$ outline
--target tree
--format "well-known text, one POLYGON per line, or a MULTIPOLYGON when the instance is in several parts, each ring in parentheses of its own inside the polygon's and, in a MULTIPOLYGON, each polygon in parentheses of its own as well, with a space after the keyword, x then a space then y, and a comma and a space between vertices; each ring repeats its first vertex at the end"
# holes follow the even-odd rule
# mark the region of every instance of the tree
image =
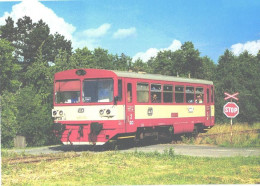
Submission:
POLYGON ((132 65, 131 69, 135 72, 148 72, 148 67, 147 63, 143 62, 140 58, 136 60, 132 65))
POLYGON ((1 123, 1 143, 3 147, 13 147, 13 140, 16 135, 18 131, 18 120, 17 115, 19 111, 17 108, 16 104, 16 100, 17 94, 13 93, 11 93, 5 90, 5 91, 2 92, 0 96, 0 103, 1 123))
POLYGON ((239 105, 241 110, 244 110, 238 116, 239 121, 252 123, 255 121, 260 120, 260 116, 259 115, 260 111, 259 106, 260 102, 260 98, 258 97, 260 94, 260 87, 259 78, 260 68, 259 64, 260 64, 256 57, 253 56, 246 51, 238 56, 237 62, 238 64, 238 72, 236 76, 239 81, 238 88, 240 100, 239 101, 239 105))
POLYGON ((228 120, 224 117, 223 112, 223 107, 225 104, 224 96, 224 92, 227 92, 232 93, 237 91, 233 84, 237 84, 237 80, 234 77, 234 69, 236 69, 235 58, 235 57, 231 51, 227 50, 226 50, 222 56, 220 56, 217 67, 216 71, 215 82, 215 103, 216 121, 220 122, 224 122, 228 120))
POLYGON ((151 73, 153 73, 165 75, 173 75, 174 61, 172 58, 173 53, 170 51, 160 51, 155 58, 150 59, 148 62, 149 65, 151 70, 151 73))
POLYGON ((14 22, 11 17, 8 17, 6 20, 6 24, 0 27, 0 37, 1 39, 5 39, 12 43, 13 42, 16 40, 17 33, 17 29, 14 26, 14 22))
POLYGON ((215 78, 216 68, 217 66, 215 64, 209 57, 205 56, 206 57, 202 57, 202 66, 201 71, 202 72, 198 73, 198 78, 203 79, 210 80, 214 80, 215 78))
POLYGON ((81 49, 76 49, 71 58, 71 59, 69 63, 70 69, 83 68, 93 68, 94 64, 94 57, 91 51, 86 47, 85 47, 81 49))
POLYGON ((21 135, 26 137, 26 141, 29 146, 38 146, 51 144, 55 139, 52 129, 53 129, 53 121, 50 112, 51 108, 51 104, 47 103, 43 103, 41 95, 36 92, 32 86, 23 87, 17 96, 16 102, 18 111, 17 115, 17 122, 19 127, 17 133, 21 135))
POLYGON ((3 39, 0 39, 0 75, 1 83, 0 90, 0 94, 2 94, 4 90, 6 90, 10 92, 16 92, 16 91, 19 87, 20 83, 18 79, 18 75, 21 68, 20 65, 15 62, 15 59, 12 54, 14 50, 14 49, 9 42, 3 39))
POLYGON ((239 91, 239 98, 238 105, 240 108, 240 114, 236 118, 237 121, 244 122, 252 123, 260 120, 259 114, 260 110, 259 106, 260 102, 259 96, 260 94, 259 76, 260 70, 260 62, 257 57, 255 57, 246 52, 243 53, 238 56, 234 56, 234 54, 227 49, 224 54, 225 55, 220 56, 219 61, 217 67, 215 83, 216 95, 216 116, 217 121, 227 121, 227 118, 223 115, 222 110, 224 103, 225 105, 224 96, 224 92, 234 93, 239 91))
POLYGON ((48 62, 53 62, 55 58, 58 54, 59 50, 63 50, 70 54, 71 56, 72 52, 71 41, 66 40, 64 37, 57 33, 53 35, 50 32, 49 26, 40 19, 37 23, 33 23, 30 17, 26 16, 17 20, 15 27, 13 21, 10 17, 6 19, 6 25, 1 26, 0 29, 1 34, 0 37, 2 39, 6 39, 11 42, 11 43, 15 48, 14 54, 20 63, 22 67, 22 71, 19 78, 23 80, 23 86, 25 86, 28 80, 25 75, 28 68, 30 66, 34 63, 37 57, 37 52, 40 46, 42 49, 42 59, 48 62))
POLYGON ((45 60, 44 59, 42 53, 42 44, 39 48, 37 52, 37 56, 34 63, 28 67, 28 69, 25 74, 26 79, 28 79, 27 81, 27 85, 30 86, 32 86, 36 93, 40 95, 43 102, 44 103, 51 103, 52 101, 52 83, 53 85, 52 78, 51 67, 50 67, 48 62, 45 60))
POLYGON ((113 65, 113 69, 116 70, 124 71, 128 71, 130 66, 131 66, 131 59, 128 55, 127 57, 123 52, 120 56, 116 55, 114 56, 113 65))
POLYGON ((108 54, 108 51, 100 48, 96 48, 93 53, 94 61, 93 65, 89 66, 92 68, 96 68, 109 69, 113 69, 113 56, 110 54, 108 54))
POLYGON ((181 47, 181 54, 184 59, 182 60, 186 63, 183 64, 184 66, 185 71, 191 75, 191 77, 196 78, 200 78, 201 73, 203 70, 202 65, 202 61, 200 57, 200 53, 197 49, 196 51, 192 42, 185 42, 181 47))

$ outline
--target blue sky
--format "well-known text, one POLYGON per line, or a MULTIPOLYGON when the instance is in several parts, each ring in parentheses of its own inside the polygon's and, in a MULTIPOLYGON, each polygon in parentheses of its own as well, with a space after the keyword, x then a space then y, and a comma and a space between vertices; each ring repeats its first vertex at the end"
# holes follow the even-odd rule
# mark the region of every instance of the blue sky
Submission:
POLYGON ((169 49, 176 50, 186 41, 191 41, 201 53, 201 56, 209 56, 213 61, 217 62, 219 56, 223 54, 226 49, 230 49, 237 55, 247 49, 251 54, 255 55, 260 48, 260 0, 219 0, 215 1, 209 0, 123 0, 110 0, 46 1, 29 0, 23 1, 6 1, 0 0, 0 25, 4 25, 4 20, 7 16, 11 16, 15 20, 24 15, 28 15, 35 21, 41 18, 50 26, 52 32, 57 31, 73 41, 73 48, 81 48, 85 46, 92 50, 97 47, 106 49, 113 54, 119 54, 123 53, 135 59, 140 58, 146 61, 150 57, 155 56, 158 51, 169 49))

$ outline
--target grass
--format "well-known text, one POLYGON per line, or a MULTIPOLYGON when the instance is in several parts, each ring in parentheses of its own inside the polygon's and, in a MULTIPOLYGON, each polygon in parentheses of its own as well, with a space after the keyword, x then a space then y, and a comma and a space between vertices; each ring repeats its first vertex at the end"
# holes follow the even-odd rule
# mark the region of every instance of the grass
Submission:
MULTIPOLYGON (((178 156, 174 154, 174 149, 169 150, 165 150, 163 154, 159 154, 158 152, 150 153, 135 152, 131 153, 107 152, 101 153, 82 153, 80 157, 69 158, 48 162, 42 162, 26 164, 20 164, 10 165, 2 163, 2 184, 5 185, 90 185, 160 185, 186 184, 260 184, 260 161, 259 157, 243 157, 221 158, 209 158, 182 156, 178 156)), ((7 159, 14 156, 5 154, 2 159, 7 159)), ((68 156, 68 153, 64 153, 64 155, 68 156)))
POLYGON ((200 134, 198 138, 195 139, 193 138, 182 136, 182 141, 183 143, 196 144, 205 144, 216 145, 226 147, 260 147, 260 134, 258 133, 237 133, 240 131, 252 130, 256 129, 260 129, 260 123, 257 123, 253 125, 243 124, 244 123, 239 123, 237 124, 233 124, 232 129, 232 144, 231 141, 231 128, 230 124, 217 124, 211 129, 206 133, 204 133, 200 134), (220 134, 222 133, 226 133, 222 135, 208 136, 206 135, 213 134, 220 134))

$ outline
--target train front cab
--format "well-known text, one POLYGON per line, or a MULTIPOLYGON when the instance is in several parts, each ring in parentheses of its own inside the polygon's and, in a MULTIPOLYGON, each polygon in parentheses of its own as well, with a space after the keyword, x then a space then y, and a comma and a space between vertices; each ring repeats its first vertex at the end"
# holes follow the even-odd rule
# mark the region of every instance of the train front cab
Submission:
MULTIPOLYGON (((61 138, 61 142, 66 145, 104 145, 109 140, 119 133, 125 133, 125 112, 122 98, 118 97, 118 85, 122 86, 122 80, 118 81, 117 76, 113 72, 105 70, 91 69, 78 70, 74 69, 55 74, 54 93, 54 107, 52 111, 52 115, 54 118, 55 127, 57 135, 61 138)), ((120 91, 123 87, 119 87, 120 91)))

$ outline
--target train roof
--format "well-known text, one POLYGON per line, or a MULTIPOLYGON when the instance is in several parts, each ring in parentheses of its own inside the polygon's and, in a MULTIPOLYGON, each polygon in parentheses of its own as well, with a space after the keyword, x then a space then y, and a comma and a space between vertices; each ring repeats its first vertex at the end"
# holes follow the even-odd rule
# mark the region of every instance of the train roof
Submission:
POLYGON ((129 78, 142 79, 152 80, 165 81, 181 82, 186 83, 193 83, 202 84, 213 85, 213 82, 208 80, 197 79, 191 78, 186 78, 173 76, 169 76, 157 74, 139 73, 134 72, 118 71, 113 70, 97 69, 72 69, 70 70, 63 71, 55 74, 55 79, 57 80, 61 80, 68 79, 68 77, 71 79, 75 78, 75 79, 79 77, 79 75, 77 75, 77 71, 82 70, 86 72, 86 75, 81 75, 82 78, 89 77, 95 78, 96 77, 104 78, 113 76, 129 78))
POLYGON ((116 71, 115 71, 111 70, 113 72, 118 76, 121 77, 133 78, 144 79, 167 81, 183 82, 186 83, 193 83, 206 84, 213 85, 213 82, 208 80, 197 79, 191 78, 185 78, 173 76, 169 76, 157 74, 138 73, 134 72, 116 71))

